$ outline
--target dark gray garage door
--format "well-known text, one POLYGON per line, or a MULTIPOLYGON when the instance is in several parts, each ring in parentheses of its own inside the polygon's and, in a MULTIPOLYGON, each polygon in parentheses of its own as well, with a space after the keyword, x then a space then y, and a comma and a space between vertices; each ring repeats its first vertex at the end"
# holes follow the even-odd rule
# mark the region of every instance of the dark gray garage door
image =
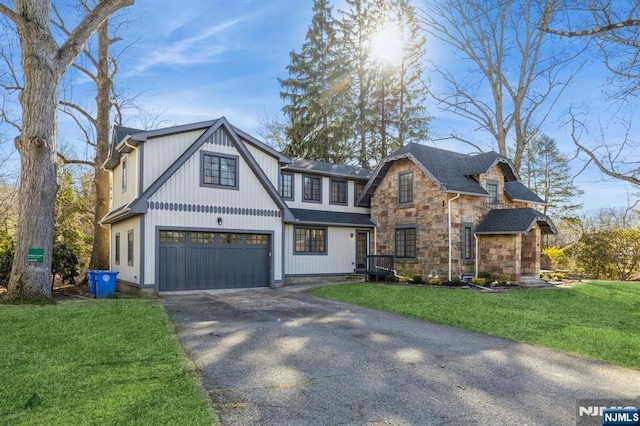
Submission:
POLYGON ((160 291, 211 289, 257 287, 269 286, 270 280, 270 235, 259 234, 225 233, 185 231, 160 231, 158 280, 160 291))

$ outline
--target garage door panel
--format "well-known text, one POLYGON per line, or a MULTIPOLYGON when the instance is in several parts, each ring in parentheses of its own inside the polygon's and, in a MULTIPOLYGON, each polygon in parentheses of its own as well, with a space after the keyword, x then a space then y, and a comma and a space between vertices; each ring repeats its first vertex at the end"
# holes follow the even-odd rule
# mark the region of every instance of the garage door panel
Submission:
POLYGON ((220 233, 207 232, 161 231, 158 273, 159 287, 161 291, 228 288, 262 287, 270 285, 270 236, 265 234, 220 233))
POLYGON ((208 283, 212 282, 211 272, 214 268, 215 256, 215 248, 207 246, 197 245, 190 247, 188 275, 189 275, 189 281, 187 284, 187 288, 192 289, 205 289, 210 288, 208 283))
POLYGON ((160 272, 164 279, 163 290, 181 290, 185 288, 186 280, 186 247, 167 246, 167 247, 160 247, 160 272))

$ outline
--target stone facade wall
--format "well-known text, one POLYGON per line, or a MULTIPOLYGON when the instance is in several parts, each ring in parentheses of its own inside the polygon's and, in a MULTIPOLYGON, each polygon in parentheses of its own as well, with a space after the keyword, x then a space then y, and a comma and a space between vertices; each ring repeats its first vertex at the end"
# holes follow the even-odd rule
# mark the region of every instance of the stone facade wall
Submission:
MULTIPOLYGON (((479 182, 485 188, 487 178, 498 184, 498 204, 487 204, 485 197, 466 195, 462 195, 454 200, 455 194, 448 194, 442 191, 424 172, 409 159, 400 159, 393 163, 371 199, 371 217, 377 224, 376 254, 395 254, 395 231, 397 226, 416 225, 416 259, 396 259, 395 267, 399 273, 406 276, 421 275, 425 278, 431 275, 437 275, 444 279, 448 278, 449 259, 448 204, 451 199, 452 247, 452 276, 475 273, 475 241, 472 241, 473 253, 472 260, 463 260, 463 224, 470 223, 475 227, 490 209, 526 207, 526 204, 513 202, 504 195, 504 176, 499 168, 495 167, 486 175, 479 175, 479 182), (413 171, 414 187, 413 203, 405 204, 398 204, 398 174, 413 171)), ((513 280, 521 265, 521 235, 499 235, 497 236, 481 236, 479 242, 479 271, 487 271, 497 275, 507 275, 513 280)), ((539 248, 530 255, 539 258, 539 248)), ((531 245, 528 238, 526 251, 531 245)), ((531 263, 529 258, 527 265, 531 263)))
POLYGON ((448 248, 447 244, 448 232, 446 216, 446 196, 411 160, 403 159, 394 163, 377 189, 371 200, 371 216, 377 225, 377 254, 395 254, 395 226, 416 225, 416 259, 397 259, 395 266, 399 273, 410 276, 419 274, 425 277, 432 273, 442 276, 445 271, 442 265, 448 265, 448 248), (405 204, 398 204, 398 173, 413 171, 414 187, 413 203, 405 204))
POLYGON ((478 256, 481 267, 481 271, 490 273, 494 277, 504 276, 507 280, 518 280, 521 266, 521 254, 522 246, 521 241, 522 237, 519 233, 515 235, 479 235, 479 244, 480 247, 478 256))
POLYGON ((542 243, 541 231, 538 225, 535 225, 533 229, 528 234, 523 236, 522 247, 522 268, 521 272, 523 276, 534 276, 538 277, 540 272, 541 250, 541 241, 542 243))

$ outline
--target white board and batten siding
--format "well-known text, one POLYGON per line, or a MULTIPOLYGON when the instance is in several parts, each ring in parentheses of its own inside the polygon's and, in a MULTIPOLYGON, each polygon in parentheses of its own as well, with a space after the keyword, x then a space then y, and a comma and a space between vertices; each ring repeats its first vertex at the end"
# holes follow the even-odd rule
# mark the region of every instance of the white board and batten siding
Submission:
POLYGON ((252 156, 256 161, 274 187, 277 189, 279 186, 280 164, 273 156, 268 154, 261 150, 253 146, 248 143, 245 144, 252 156))
POLYGON ((145 149, 144 153, 145 159, 145 163, 143 171, 143 188, 146 189, 158 179, 162 174, 166 170, 172 165, 181 154, 185 151, 203 134, 206 129, 200 129, 198 130, 173 134, 148 139, 145 143, 145 149))
POLYGON ((346 227, 327 227, 326 254, 297 254, 295 251, 295 225, 285 225, 285 259, 287 259, 285 266, 285 276, 291 275, 293 276, 316 275, 320 276, 331 274, 349 274, 353 272, 355 268, 356 239, 350 235, 355 235, 355 229, 346 227))
POLYGON ((120 162, 114 169, 112 173, 112 205, 114 209, 127 204, 139 196, 138 189, 138 185, 139 179, 138 170, 139 150, 134 150, 121 156, 120 162), (126 181, 123 187, 123 164, 126 163, 126 181))
MULTIPOLYGON (((336 180, 347 180, 347 204, 343 205, 330 203, 330 186, 331 178, 326 176, 322 176, 322 187, 321 189, 322 203, 310 202, 303 201, 303 174, 296 171, 294 174, 294 200, 287 200, 287 204, 290 208, 316 210, 331 211, 352 213, 369 214, 369 208, 354 206, 355 195, 355 181, 345 178, 335 178, 336 180)), ((309 176, 319 176, 310 173, 309 176)))
POLYGON ((120 272, 116 279, 139 285, 140 283, 141 249, 141 217, 133 217, 116 223, 111 225, 111 238, 110 269, 120 272), (133 264, 129 266, 128 259, 128 235, 131 230, 133 233, 133 264), (118 265, 116 262, 116 236, 120 235, 120 260, 118 265))
MULTIPOLYGON (((260 181, 236 149, 231 143, 220 143, 216 138, 227 138, 227 133, 220 131, 213 135, 212 143, 207 142, 184 163, 149 199, 149 208, 146 215, 145 245, 148 249, 158 246, 157 235, 158 229, 169 230, 194 230, 214 232, 240 232, 263 233, 271 235, 274 281, 278 282, 282 280, 282 220, 279 208, 264 189, 260 181), (235 156, 237 160, 238 174, 238 189, 225 189, 201 186, 201 151, 235 156), (218 218, 222 219, 222 224, 218 225, 218 218)), ((147 249, 145 253, 145 282, 149 284, 156 282, 156 251, 147 249)), ((271 156, 271 162, 276 164, 270 168, 278 169, 277 160, 271 156)))

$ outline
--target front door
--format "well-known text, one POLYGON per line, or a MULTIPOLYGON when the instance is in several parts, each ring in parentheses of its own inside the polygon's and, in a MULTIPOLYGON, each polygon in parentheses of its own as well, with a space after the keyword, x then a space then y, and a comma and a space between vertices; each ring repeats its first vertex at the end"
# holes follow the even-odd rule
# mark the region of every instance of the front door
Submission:
POLYGON ((366 269, 366 257, 369 253, 369 231, 356 231, 356 269, 366 269))

